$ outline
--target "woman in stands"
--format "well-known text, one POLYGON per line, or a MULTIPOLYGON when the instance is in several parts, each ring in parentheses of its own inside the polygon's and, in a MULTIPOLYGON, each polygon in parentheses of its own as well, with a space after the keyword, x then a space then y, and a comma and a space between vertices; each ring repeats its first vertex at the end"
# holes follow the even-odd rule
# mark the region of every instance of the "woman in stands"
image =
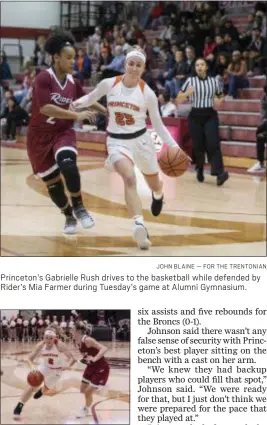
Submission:
POLYGON ((188 118, 189 120, 189 128, 193 141, 193 148, 197 171, 197 179, 200 183, 204 181, 204 172, 205 156, 206 152, 211 165, 211 175, 217 176, 217 185, 221 187, 229 177, 224 168, 223 160, 220 146, 218 114, 214 107, 214 102, 219 103, 224 100, 222 87, 216 78, 207 76, 208 67, 205 59, 201 58, 196 61, 195 66, 196 76, 187 78, 177 97, 178 104, 189 98, 192 102, 193 106, 188 118))
POLYGON ((105 386, 109 377, 109 373, 110 367, 104 356, 104 355, 108 349, 103 345, 99 343, 93 338, 90 337, 85 334, 86 330, 86 325, 81 321, 79 320, 75 322, 74 331, 74 339, 79 348, 80 353, 83 355, 82 363, 87 365, 84 371, 80 388, 80 392, 85 396, 85 405, 77 415, 77 418, 83 418, 89 415, 89 407, 91 406, 93 399, 93 393, 105 386))
POLYGON ((71 109, 83 107, 88 107, 103 96, 107 95, 107 106, 109 114, 109 122, 107 130, 108 135, 107 140, 108 158, 107 163, 113 167, 123 179, 126 205, 134 224, 133 237, 140 249, 148 249, 151 245, 148 233, 144 223, 141 201, 137 192, 134 166, 136 165, 141 170, 148 185, 152 192, 152 200, 151 211, 154 216, 160 215, 163 204, 163 184, 159 177, 159 168, 154 144, 146 126, 146 117, 148 112, 154 129, 168 146, 177 146, 177 144, 163 124, 159 113, 158 102, 155 94, 141 78, 145 68, 146 58, 145 53, 140 49, 135 48, 126 55, 125 68, 125 75, 104 79, 98 85, 90 94, 83 97, 71 105, 71 109))
MULTIPOLYGON (((77 164, 77 149, 75 132, 72 127, 75 120, 81 121, 86 120, 93 121, 94 113, 88 110, 78 113, 69 110, 69 104, 84 94, 79 82, 72 77, 73 66, 75 58, 74 39, 66 33, 59 33, 51 36, 46 42, 45 51, 52 56, 52 66, 48 69, 41 71, 35 79, 32 97, 32 114, 28 132, 27 149, 34 173, 39 175, 46 185, 51 199, 65 216, 65 226, 64 231, 68 235, 76 232, 77 218, 85 229, 94 226, 94 220, 85 208, 82 200, 80 175, 77 164), (71 198, 71 203, 66 195, 61 174, 63 175, 71 198)), ((99 105, 95 105, 100 111, 105 112, 105 108, 99 105)))

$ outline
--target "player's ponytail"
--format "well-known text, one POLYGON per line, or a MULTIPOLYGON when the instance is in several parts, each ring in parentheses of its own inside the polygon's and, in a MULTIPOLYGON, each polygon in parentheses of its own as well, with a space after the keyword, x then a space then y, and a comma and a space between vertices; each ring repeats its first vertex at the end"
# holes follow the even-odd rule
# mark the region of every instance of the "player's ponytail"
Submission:
POLYGON ((74 47, 75 41, 75 40, 71 34, 67 32, 63 32, 59 33, 55 33, 50 36, 47 40, 44 47, 45 52, 52 56, 56 54, 60 54, 61 50, 65 47, 74 47))

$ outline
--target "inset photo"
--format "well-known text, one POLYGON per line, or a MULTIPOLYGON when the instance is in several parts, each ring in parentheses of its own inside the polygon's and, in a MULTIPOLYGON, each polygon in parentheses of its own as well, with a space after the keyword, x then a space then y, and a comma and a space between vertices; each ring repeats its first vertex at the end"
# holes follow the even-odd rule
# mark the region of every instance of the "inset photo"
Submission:
POLYGON ((131 330, 130 310, 74 310, 1 310, 0 330, 1 352, 1 424, 8 425, 17 421, 24 424, 71 424, 128 425, 130 421, 130 339, 131 330))

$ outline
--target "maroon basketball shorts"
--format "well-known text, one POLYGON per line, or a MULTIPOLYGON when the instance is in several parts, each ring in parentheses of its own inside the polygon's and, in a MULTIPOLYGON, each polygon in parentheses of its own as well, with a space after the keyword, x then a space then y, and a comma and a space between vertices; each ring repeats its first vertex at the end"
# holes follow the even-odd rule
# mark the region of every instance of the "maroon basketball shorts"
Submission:
POLYGON ((100 366, 94 364, 88 365, 84 371, 82 382, 83 382, 90 384, 94 387, 101 387, 105 385, 106 384, 109 377, 109 370, 110 372, 109 364, 106 362, 99 365, 100 366))
POLYGON ((42 178, 47 176, 53 172, 58 168, 56 161, 56 157, 59 152, 63 150, 73 150, 77 155, 77 148, 75 131, 73 129, 69 129, 58 134, 44 134, 35 132, 31 132, 29 128, 27 139, 27 148, 28 154, 32 167, 34 174, 38 174, 42 178))

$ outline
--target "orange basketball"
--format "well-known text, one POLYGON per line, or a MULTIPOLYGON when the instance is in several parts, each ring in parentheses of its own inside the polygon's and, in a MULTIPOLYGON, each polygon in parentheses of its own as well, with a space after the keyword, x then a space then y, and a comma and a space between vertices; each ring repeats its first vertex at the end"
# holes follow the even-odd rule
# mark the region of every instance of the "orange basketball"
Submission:
POLYGON ((160 155, 158 160, 160 167, 164 174, 171 177, 175 177, 183 175, 186 170, 190 164, 188 157, 185 152, 178 147, 174 146, 175 147, 169 147, 160 155))
POLYGON ((30 386, 35 387, 37 387, 41 385, 44 379, 44 377, 40 371, 36 370, 34 370, 29 373, 27 377, 27 380, 30 386))

